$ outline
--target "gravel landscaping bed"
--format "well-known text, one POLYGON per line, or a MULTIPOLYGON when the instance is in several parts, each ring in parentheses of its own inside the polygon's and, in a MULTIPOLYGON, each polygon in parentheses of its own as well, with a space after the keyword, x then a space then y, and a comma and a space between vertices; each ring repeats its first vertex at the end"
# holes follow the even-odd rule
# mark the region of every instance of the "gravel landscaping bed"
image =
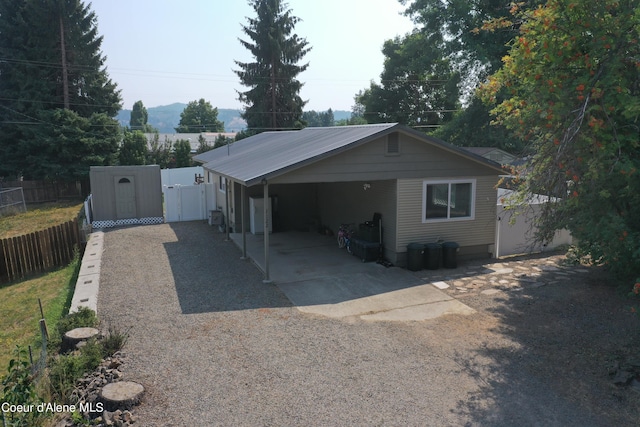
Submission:
POLYGON ((535 288, 465 296, 461 301, 479 311, 471 316, 447 316, 426 322, 367 322, 354 318, 332 319, 300 313, 274 284, 262 284, 262 275, 250 261, 240 260, 240 251, 213 228, 199 222, 121 228, 105 232, 97 315, 104 321, 130 333, 122 372, 124 379, 144 384, 146 391, 142 404, 134 409, 139 426, 190 425, 287 426, 332 425, 379 425, 402 426, 487 425, 602 426, 638 424, 640 393, 631 386, 614 386, 612 378, 614 368, 640 354, 639 320, 630 314, 625 301, 596 273, 535 288))

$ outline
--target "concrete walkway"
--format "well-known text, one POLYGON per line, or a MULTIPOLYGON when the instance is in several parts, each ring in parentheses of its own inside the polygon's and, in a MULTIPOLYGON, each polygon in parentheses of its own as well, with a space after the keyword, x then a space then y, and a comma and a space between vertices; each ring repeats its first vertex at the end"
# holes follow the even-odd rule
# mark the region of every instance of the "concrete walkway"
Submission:
MULTIPOLYGON (((387 268, 374 262, 366 263, 338 248, 335 238, 314 233, 296 232, 270 234, 270 277, 293 304, 302 312, 336 318, 356 316, 364 320, 379 321, 417 321, 435 318, 445 314, 470 314, 475 311, 441 290, 404 269, 393 267, 387 268)), ((247 254, 261 270, 265 271, 264 236, 246 234, 247 254)), ((232 234, 231 239, 242 248, 242 234, 232 234)))

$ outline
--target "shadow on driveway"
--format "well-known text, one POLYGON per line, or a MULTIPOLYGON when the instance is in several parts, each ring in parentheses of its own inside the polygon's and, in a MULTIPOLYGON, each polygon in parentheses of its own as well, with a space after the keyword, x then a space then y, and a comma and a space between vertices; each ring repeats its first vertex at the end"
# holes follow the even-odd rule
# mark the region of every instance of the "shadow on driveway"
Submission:
POLYGON ((184 314, 242 310, 262 308, 291 307, 291 303, 275 285, 262 283, 262 273, 249 261, 240 259, 241 253, 231 241, 224 241, 225 236, 203 222, 169 223, 178 241, 165 242, 164 246, 170 265, 180 306, 184 314))

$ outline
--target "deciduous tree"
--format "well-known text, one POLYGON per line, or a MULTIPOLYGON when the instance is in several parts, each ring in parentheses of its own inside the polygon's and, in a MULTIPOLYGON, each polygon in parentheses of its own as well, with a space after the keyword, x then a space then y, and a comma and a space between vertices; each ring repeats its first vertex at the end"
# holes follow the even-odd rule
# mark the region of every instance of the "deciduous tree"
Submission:
POLYGON ((218 109, 213 107, 211 103, 201 98, 199 101, 190 101, 181 114, 179 125, 175 130, 179 133, 219 132, 224 132, 224 123, 218 120, 218 109))
POLYGON ((637 1, 596 0, 589 2, 566 0, 551 0, 536 8, 512 7, 512 20, 493 20, 484 27, 490 32, 519 23, 519 35, 510 44, 501 69, 488 80, 480 92, 487 101, 496 103, 494 110, 498 121, 528 140, 535 154, 527 168, 522 194, 538 193, 555 197, 545 207, 539 221, 541 240, 549 240, 557 229, 567 227, 577 240, 579 247, 595 261, 604 262, 622 276, 640 272, 640 113, 640 11, 637 1))

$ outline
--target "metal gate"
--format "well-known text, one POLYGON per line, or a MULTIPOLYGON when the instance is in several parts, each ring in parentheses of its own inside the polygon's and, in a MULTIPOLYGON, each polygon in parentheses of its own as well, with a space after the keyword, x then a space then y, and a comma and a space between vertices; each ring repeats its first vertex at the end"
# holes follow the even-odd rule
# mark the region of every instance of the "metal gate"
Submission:
POLYGON ((213 184, 185 185, 178 185, 167 185, 163 186, 163 190, 165 209, 165 221, 168 222, 203 220, 207 219, 209 210, 215 209, 215 202, 212 198, 213 193, 213 184))

